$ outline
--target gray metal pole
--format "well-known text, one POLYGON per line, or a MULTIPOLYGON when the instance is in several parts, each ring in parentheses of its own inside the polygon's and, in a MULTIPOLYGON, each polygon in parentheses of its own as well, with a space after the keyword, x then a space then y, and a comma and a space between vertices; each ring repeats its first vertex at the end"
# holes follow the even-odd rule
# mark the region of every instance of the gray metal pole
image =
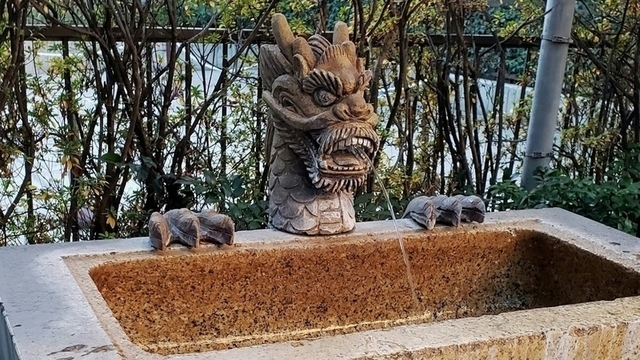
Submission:
POLYGON ((554 138, 559 110, 563 82, 571 34, 571 30, 576 0, 547 0, 542 38, 530 120, 528 130, 527 143, 522 176, 522 186, 529 190, 536 187, 537 183, 533 176, 534 171, 539 167, 548 166, 552 154, 554 138))

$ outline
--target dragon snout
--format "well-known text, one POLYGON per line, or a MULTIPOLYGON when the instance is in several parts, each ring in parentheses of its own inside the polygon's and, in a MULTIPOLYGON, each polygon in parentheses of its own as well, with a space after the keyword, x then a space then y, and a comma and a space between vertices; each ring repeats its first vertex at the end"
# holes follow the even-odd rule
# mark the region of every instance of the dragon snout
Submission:
POLYGON ((368 117, 371 113, 371 110, 366 106, 362 106, 364 107, 352 108, 351 108, 350 112, 354 118, 364 118, 368 117))
POLYGON ((359 118, 366 117, 371 114, 372 110, 368 103, 364 99, 361 94, 357 93, 348 96, 344 102, 347 105, 349 113, 351 113, 352 117, 359 118))
POLYGON ((354 107, 350 108, 350 113, 356 118, 364 118, 368 117, 371 113, 372 112, 370 108, 366 104, 363 106, 354 107))
POLYGON ((348 96, 341 102, 335 105, 334 110, 334 114, 341 120, 368 120, 373 114, 373 107, 365 101, 361 94, 356 93, 348 96))

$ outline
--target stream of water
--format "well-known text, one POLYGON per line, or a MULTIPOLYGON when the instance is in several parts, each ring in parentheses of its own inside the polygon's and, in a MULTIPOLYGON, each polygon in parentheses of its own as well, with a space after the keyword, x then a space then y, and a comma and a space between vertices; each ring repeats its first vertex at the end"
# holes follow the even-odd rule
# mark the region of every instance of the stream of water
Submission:
POLYGON ((376 180, 379 184, 387 203, 398 239, 399 245, 401 251, 405 266, 407 276, 415 309, 419 312, 421 311, 419 302, 412 274, 408 255, 407 254, 401 232, 399 231, 398 224, 390 198, 382 180, 368 156, 362 154, 364 158, 368 161, 376 180))

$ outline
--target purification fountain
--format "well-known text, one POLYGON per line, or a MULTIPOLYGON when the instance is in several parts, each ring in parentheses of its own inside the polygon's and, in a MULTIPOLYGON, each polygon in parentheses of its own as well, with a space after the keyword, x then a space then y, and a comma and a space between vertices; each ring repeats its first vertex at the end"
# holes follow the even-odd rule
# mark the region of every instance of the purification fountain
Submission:
MULTIPOLYGON (((283 14, 276 14, 272 20, 272 29, 277 44, 261 46, 259 61, 263 90, 263 97, 269 108, 270 124, 273 128, 269 184, 269 225, 273 228, 290 233, 308 235, 329 235, 350 232, 356 225, 353 198, 354 191, 361 186, 372 169, 370 161, 378 147, 379 139, 374 129, 379 119, 365 99, 365 91, 372 77, 370 70, 365 70, 362 59, 357 57, 355 44, 350 41, 347 25, 341 21, 336 23, 331 42, 321 35, 313 35, 307 39, 293 35, 283 14)), ((230 218, 210 212, 195 214, 185 208, 164 214, 154 213, 149 222, 151 243, 158 249, 164 249, 173 241, 194 247, 198 247, 200 239, 211 242, 231 244, 233 237, 233 224, 230 218)), ((453 197, 441 196, 432 197, 420 196, 410 202, 404 214, 428 229, 432 229, 438 221, 457 226, 462 221, 484 221, 485 205, 479 197, 458 195, 453 197)))
POLYGON ((0 358, 9 360, 54 359, 226 359, 640 359, 640 243, 636 238, 560 209, 550 209, 485 213, 484 203, 477 196, 420 196, 411 201, 400 220, 355 223, 352 194, 371 170, 370 159, 377 149, 376 117, 363 95, 371 76, 357 57, 345 24, 337 23, 331 42, 316 34, 306 39, 293 36, 283 15, 275 15, 272 23, 276 44, 261 47, 260 68, 273 131, 269 188, 269 229, 235 232, 230 217, 209 210, 197 213, 184 209, 152 214, 149 237, 144 238, 4 248, 0 252, 0 358), (407 276, 407 264, 411 264, 412 277, 407 276))

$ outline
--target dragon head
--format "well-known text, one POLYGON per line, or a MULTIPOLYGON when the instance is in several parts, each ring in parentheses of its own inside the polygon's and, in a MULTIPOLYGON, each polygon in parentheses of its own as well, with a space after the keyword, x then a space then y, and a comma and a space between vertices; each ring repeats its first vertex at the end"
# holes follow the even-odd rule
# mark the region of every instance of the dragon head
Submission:
POLYGON ((363 69, 362 60, 357 57, 355 44, 350 41, 346 24, 338 22, 335 27, 332 42, 317 34, 306 39, 302 37, 294 37, 284 16, 277 13, 272 20, 272 28, 277 45, 262 45, 260 52, 260 74, 264 91, 263 97, 271 112, 272 123, 290 147, 303 161, 311 181, 316 188, 329 192, 345 190, 351 192, 362 184, 371 167, 369 160, 377 149, 379 138, 374 130, 378 120, 372 105, 365 100, 364 93, 371 79, 371 71, 363 69))

